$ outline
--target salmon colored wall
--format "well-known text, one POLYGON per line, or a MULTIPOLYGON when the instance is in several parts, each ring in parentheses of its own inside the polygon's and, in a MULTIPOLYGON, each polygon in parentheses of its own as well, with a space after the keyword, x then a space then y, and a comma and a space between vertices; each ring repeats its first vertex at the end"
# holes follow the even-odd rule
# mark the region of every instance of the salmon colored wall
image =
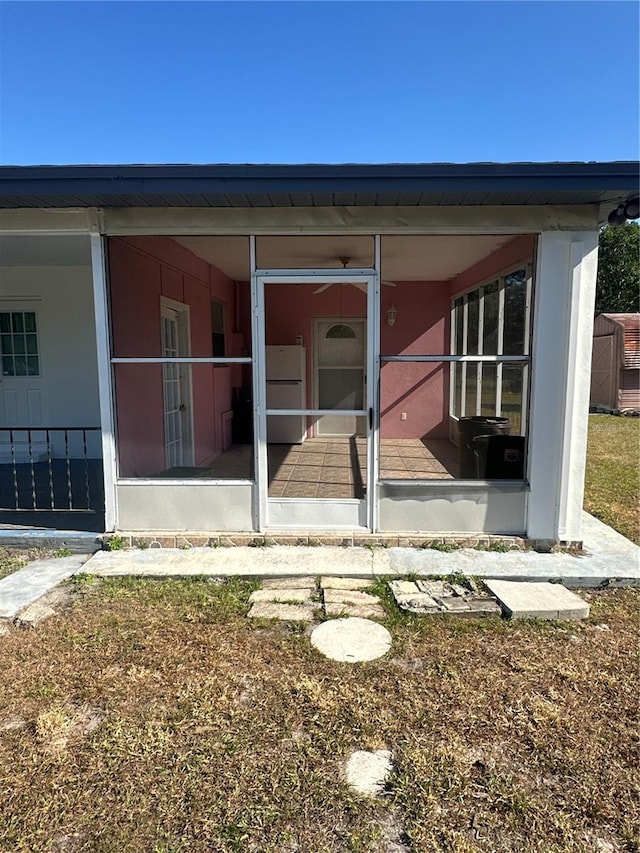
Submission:
MULTIPOLYGON (((381 369, 381 438, 448 438, 448 423, 449 372, 446 365, 434 363, 385 363, 381 369), (401 419, 402 412, 406 414, 406 420, 401 419)), ((446 354, 449 350, 450 301, 447 282, 397 282, 396 288, 383 287, 381 311, 381 353, 388 355, 423 355, 446 354), (387 311, 392 303, 397 310, 397 318, 393 328, 387 325, 387 311)))
MULTIPOLYGON (((415 364, 386 364, 382 371, 381 406, 381 434, 383 438, 447 437, 445 414, 448 410, 448 374, 440 365, 415 364), (406 412, 407 420, 400 420, 400 412, 406 412)), ((383 287, 382 306, 381 349, 384 354, 420 354, 443 353, 448 351, 449 302, 448 284, 444 282, 410 282, 398 284, 394 289, 383 287), (386 312, 392 301, 398 311, 396 323, 391 329, 386 322, 386 312)), ((296 343, 296 335, 301 333, 307 352, 307 405, 313 408, 314 358, 313 326, 315 317, 366 317, 366 295, 353 286, 342 286, 342 295, 337 284, 320 294, 313 293, 319 285, 266 285, 265 292, 267 345, 292 345, 296 343)))
POLYGON ((475 286, 485 282, 520 263, 530 262, 535 252, 535 237, 531 235, 523 235, 514 238, 503 246, 479 262, 475 264, 450 281, 449 286, 449 294, 450 298, 475 286))
MULTIPOLYGON (((138 238, 110 238, 109 243, 109 271, 113 353, 116 357, 152 357, 161 355, 160 298, 164 296, 189 306, 191 347, 191 356, 212 356, 212 340, 210 302, 214 299, 224 304, 227 355, 240 355, 242 335, 232 334, 235 312, 235 284, 218 270, 169 238, 163 237, 142 237, 138 238)), ((162 366, 118 365, 116 369, 116 399, 120 476, 148 476, 160 472, 165 466, 163 429, 162 366)), ((233 387, 240 384, 240 368, 193 365, 192 370, 195 465, 224 450, 221 415, 231 408, 233 387)))

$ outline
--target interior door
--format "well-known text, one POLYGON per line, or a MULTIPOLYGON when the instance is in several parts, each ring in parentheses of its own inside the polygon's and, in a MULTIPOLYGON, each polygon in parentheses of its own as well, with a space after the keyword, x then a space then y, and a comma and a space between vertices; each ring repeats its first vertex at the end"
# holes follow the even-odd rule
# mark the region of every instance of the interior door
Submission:
MULTIPOLYGON (((366 319, 341 319, 318 319, 315 324, 316 380, 316 396, 317 408, 327 410, 356 410, 365 408, 366 394, 366 319)), ((315 421, 315 431, 317 436, 364 436, 366 431, 366 417, 336 415, 322 415, 315 421)))
MULTIPOLYGON (((192 441, 191 398, 190 365, 173 362, 163 364, 163 398, 164 420, 165 460, 167 469, 193 464, 192 441)), ((161 310, 161 341, 163 358, 172 358, 187 357, 189 353, 189 322, 187 310, 179 310, 168 305, 167 299, 161 310)))

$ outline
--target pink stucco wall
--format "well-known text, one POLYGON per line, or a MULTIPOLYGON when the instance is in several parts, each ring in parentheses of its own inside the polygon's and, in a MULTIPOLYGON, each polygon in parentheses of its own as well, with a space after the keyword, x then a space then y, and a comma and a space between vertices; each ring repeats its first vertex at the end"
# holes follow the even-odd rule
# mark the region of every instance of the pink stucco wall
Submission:
MULTIPOLYGON (((445 418, 448 402, 448 373, 439 365, 417 364, 386 364, 382 370, 381 395, 381 434, 383 438, 445 437, 447 428, 445 418), (401 412, 406 412, 406 420, 401 420, 401 412)), ((383 287, 382 302, 381 351, 385 354, 426 354, 448 352, 449 305, 448 286, 446 282, 401 282, 394 288, 383 287), (392 301, 398 312, 396 324, 391 329, 386 322, 386 312, 392 301)), ((314 367, 313 327, 315 318, 336 317, 366 317, 366 295, 353 286, 333 286, 320 294, 313 293, 319 285, 267 285, 265 292, 267 345, 295 344, 297 334, 301 334, 307 351, 307 405, 313 407, 314 367)))
MULTIPOLYGON (((152 357, 161 355, 160 311, 162 295, 190 307, 191 356, 212 356, 211 299, 222 302, 225 307, 225 329, 228 355, 239 355, 243 336, 232 333, 235 314, 235 285, 224 274, 169 238, 159 237, 111 238, 109 242, 109 272, 113 354, 118 357, 152 357)), ((116 369, 116 403, 120 476, 147 476, 160 472, 165 466, 163 424, 162 366, 118 365, 116 369)), ((209 365, 192 366, 194 453, 196 465, 224 449, 223 414, 231 408, 232 388, 241 383, 239 367, 213 367, 209 365)))
POLYGON ((535 251, 535 235, 521 235, 514 238, 497 250, 463 272, 449 282, 449 294, 451 298, 502 273, 518 264, 531 261, 535 251))

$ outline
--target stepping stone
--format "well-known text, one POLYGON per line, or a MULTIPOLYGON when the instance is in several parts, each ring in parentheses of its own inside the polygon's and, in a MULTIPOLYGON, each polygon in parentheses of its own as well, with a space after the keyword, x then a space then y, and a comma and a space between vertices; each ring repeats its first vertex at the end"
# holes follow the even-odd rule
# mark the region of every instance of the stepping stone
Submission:
POLYGON ((248 614, 248 618, 254 618, 277 619, 282 621, 303 622, 313 622, 315 614, 315 607, 311 604, 290 604, 267 602, 256 602, 251 608, 248 614))
POLYGON ((314 629, 311 635, 311 643, 320 653, 333 660, 352 663, 363 661, 370 661, 381 657, 390 650, 392 639, 390 633, 382 625, 364 618, 354 617, 324 622, 314 629))
POLYGON ((440 580, 420 580, 416 582, 420 592, 433 596, 439 596, 446 595, 448 591, 447 588, 447 584, 440 580))
POLYGON ((440 613, 442 608, 435 599, 425 593, 417 592, 413 594, 395 596, 396 602, 401 609, 411 612, 421 614, 427 614, 440 613))
POLYGON ((495 615, 499 616, 502 615, 502 609, 499 603, 494 598, 486 597, 472 597, 464 599, 469 608, 468 612, 460 615, 467 615, 471 617, 478 617, 495 615))
POLYGON ((328 589, 323 591, 324 603, 343 603, 367 605, 380 604, 380 599, 376 596, 358 591, 350 590, 336 590, 328 589))
POLYGON ((349 616, 367 618, 384 618, 386 614, 382 606, 375 604, 350 604, 342 602, 337 602, 333 603, 325 603, 325 613, 329 616, 349 616))
POLYGON ((369 586, 373 583, 373 579, 359 578, 350 578, 326 576, 320 579, 320 587, 323 589, 332 589, 355 590, 363 589, 369 586))
POLYGON ((305 589, 316 590, 316 577, 287 577, 281 578, 265 579, 262 583, 262 589, 266 590, 269 589, 305 589))
POLYGON ((423 590, 416 583, 408 581, 396 580, 389 582, 388 586, 389 586, 396 600, 398 596, 408 596, 417 594, 423 590))
POLYGON ((347 783, 356 792, 366 796, 377 796, 383 792, 393 769, 391 752, 387 750, 364 751, 360 750, 352 753, 345 766, 345 775, 347 783))
POLYGON ((311 595, 315 590, 295 588, 287 589, 263 589, 252 592, 249 599, 249 603, 262 602, 284 602, 309 603, 312 601, 311 595))
POLYGON ((500 601, 506 615, 512 619, 531 618, 558 620, 583 619, 589 616, 589 605, 577 595, 559 584, 492 580, 485 580, 486 586, 500 601))

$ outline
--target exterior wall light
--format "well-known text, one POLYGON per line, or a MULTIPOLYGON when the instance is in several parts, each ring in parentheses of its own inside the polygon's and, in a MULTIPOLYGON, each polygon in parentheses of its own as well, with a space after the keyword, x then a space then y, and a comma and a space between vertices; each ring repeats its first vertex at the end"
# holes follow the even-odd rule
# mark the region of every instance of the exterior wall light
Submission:
POLYGON ((387 311, 387 323, 389 327, 393 327, 396 321, 397 315, 397 310, 393 304, 387 311))

